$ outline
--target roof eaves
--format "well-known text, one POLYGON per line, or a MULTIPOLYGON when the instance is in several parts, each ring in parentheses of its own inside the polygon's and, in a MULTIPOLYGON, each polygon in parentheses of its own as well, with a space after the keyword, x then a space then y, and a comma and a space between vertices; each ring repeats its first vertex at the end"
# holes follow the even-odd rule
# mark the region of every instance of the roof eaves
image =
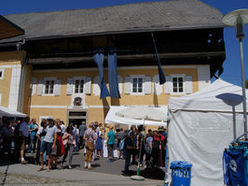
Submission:
POLYGON ((9 24, 20 32, 20 36, 21 34, 25 34, 25 30, 20 27, 12 22, 5 18, 4 16, 0 15, 0 19, 9 24))
POLYGON ((154 28, 147 28, 133 29, 114 31, 99 32, 89 33, 74 34, 64 35, 55 35, 36 37, 30 37, 24 38, 28 41, 29 40, 37 40, 54 39, 63 38, 80 37, 95 36, 104 35, 123 34, 135 33, 154 32, 168 31, 185 30, 206 29, 210 29, 221 28, 227 27, 223 24, 218 24, 210 26, 208 25, 189 26, 171 26, 160 28, 162 27, 154 28))

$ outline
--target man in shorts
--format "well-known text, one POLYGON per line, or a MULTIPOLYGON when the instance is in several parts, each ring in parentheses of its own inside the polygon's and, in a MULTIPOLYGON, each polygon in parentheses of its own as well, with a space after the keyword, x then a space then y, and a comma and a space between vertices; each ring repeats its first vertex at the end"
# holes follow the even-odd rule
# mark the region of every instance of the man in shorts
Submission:
POLYGON ((27 162, 24 159, 24 155, 26 143, 25 144, 27 137, 28 139, 29 133, 28 129, 29 123, 30 118, 28 117, 26 117, 22 123, 20 125, 19 130, 20 142, 20 146, 21 148, 20 153, 21 163, 24 164, 27 162))
POLYGON ((48 156, 49 156, 48 161, 47 171, 49 172, 50 171, 50 167, 52 159, 51 151, 55 148, 57 136, 56 135, 57 128, 54 124, 54 122, 53 120, 49 120, 49 124, 46 129, 46 135, 45 135, 43 143, 42 143, 40 155, 41 165, 40 169, 37 171, 39 171, 43 170, 44 166, 43 159, 43 154, 45 151, 48 156))
POLYGON ((89 127, 85 132, 84 137, 85 143, 86 153, 84 161, 85 163, 84 168, 88 168, 88 170, 92 170, 91 163, 93 158, 94 146, 94 142, 97 138, 97 136, 94 130, 95 130, 94 126, 95 126, 93 122, 91 123, 90 123, 89 127))

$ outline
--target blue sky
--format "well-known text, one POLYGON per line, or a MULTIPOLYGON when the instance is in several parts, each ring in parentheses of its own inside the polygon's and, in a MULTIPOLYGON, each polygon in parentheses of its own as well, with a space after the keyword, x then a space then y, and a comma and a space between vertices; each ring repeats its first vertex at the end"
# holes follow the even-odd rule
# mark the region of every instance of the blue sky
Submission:
MULTIPOLYGON (((97 8, 106 6, 110 6, 124 4, 142 2, 153 1, 155 0, 73 0, 69 1, 67 0, 42 0, 37 1, 33 0, 2 0, 1 3, 0 14, 3 15, 20 13, 37 12, 44 11, 67 10, 65 9, 97 8)), ((235 28, 225 28, 224 33, 225 42, 226 48, 226 60, 224 63, 224 71, 221 78, 229 82, 239 85, 241 85, 241 76, 240 57, 239 44, 235 37, 235 28)), ((220 10, 223 15, 233 10, 243 8, 248 8, 248 0, 200 0, 203 2, 220 10)), ((245 75, 248 80, 248 27, 246 24, 245 31, 246 36, 244 42, 245 70, 245 75)))

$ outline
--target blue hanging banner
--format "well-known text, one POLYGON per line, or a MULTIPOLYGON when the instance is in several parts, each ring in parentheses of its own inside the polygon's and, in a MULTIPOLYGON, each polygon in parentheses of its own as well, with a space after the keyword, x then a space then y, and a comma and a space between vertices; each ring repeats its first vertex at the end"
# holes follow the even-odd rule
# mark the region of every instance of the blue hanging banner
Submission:
POLYGON ((118 84, 118 80, 117 65, 117 56, 116 49, 112 48, 109 50, 108 57, 108 79, 109 83, 110 93, 111 98, 120 98, 120 96, 118 84))
POLYGON ((155 52, 155 54, 158 65, 159 78, 160 84, 164 84, 166 81, 164 73, 161 67, 160 58, 157 48, 155 38, 154 40, 154 36, 152 32, 151 34, 153 41, 155 52))
POLYGON ((109 96, 110 96, 110 95, 105 82, 104 80, 103 73, 103 69, 104 55, 103 50, 98 50, 94 51, 94 60, 98 67, 100 80, 100 84, 101 92, 100 99, 103 99, 109 96))

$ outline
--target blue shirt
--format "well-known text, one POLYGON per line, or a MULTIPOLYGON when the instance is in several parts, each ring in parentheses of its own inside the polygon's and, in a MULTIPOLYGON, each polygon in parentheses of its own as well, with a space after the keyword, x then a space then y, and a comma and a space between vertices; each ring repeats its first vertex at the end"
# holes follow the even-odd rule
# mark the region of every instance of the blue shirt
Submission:
MULTIPOLYGON (((37 124, 31 123, 33 124, 30 124, 28 128, 31 130, 36 128, 34 127, 38 127, 37 124)), ((35 136, 37 132, 37 130, 35 130, 30 133, 31 136, 35 136)))
POLYGON ((22 122, 24 123, 21 123, 19 130, 21 133, 22 131, 23 136, 28 137, 29 133, 28 128, 28 123, 26 122, 22 122))
POLYGON ((111 130, 110 130, 107 135, 107 136, 109 139, 107 144, 110 145, 116 144, 115 143, 115 132, 111 130))

